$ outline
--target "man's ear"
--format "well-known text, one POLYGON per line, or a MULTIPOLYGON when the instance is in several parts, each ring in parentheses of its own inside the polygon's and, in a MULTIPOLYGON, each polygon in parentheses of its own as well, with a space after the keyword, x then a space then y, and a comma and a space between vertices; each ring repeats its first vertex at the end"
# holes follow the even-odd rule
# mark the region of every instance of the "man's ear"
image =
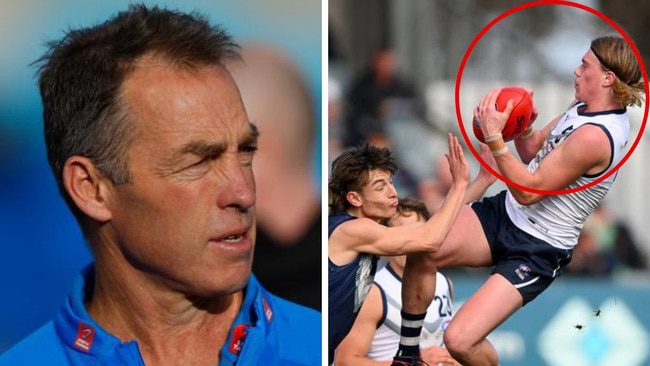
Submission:
POLYGON ((361 207, 362 203, 362 199, 358 193, 353 191, 350 191, 346 194, 346 198, 349 203, 354 207, 361 207))
POLYGON ((108 221, 113 217, 107 205, 107 195, 109 194, 108 183, 108 179, 101 174, 93 163, 87 158, 79 156, 72 156, 65 163, 62 174, 62 178, 65 189, 80 211, 97 221, 102 222, 108 221))
POLYGON ((609 86, 613 85, 616 75, 611 71, 606 71, 603 77, 603 86, 609 86))

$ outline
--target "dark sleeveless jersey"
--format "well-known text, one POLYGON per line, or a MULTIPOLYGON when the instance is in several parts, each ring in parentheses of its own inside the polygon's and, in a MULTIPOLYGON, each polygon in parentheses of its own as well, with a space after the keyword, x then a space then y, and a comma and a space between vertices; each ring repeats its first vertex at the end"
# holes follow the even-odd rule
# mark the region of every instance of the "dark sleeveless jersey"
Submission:
MULTIPOLYGON (((328 298, 329 330, 329 363, 333 363, 334 350, 350 330, 358 314, 360 308, 372 285, 376 271, 378 256, 371 254, 361 253, 351 262, 340 267, 328 259, 328 284, 329 294, 328 298)), ((329 216, 328 221, 329 230, 328 238, 340 224, 357 218, 345 212, 329 216)))

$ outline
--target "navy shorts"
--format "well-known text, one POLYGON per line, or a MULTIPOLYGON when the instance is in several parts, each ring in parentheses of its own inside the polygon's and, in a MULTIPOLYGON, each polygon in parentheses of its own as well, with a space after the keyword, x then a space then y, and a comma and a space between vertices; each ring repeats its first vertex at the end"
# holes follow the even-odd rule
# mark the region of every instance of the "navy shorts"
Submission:
POLYGON ((561 274, 561 268, 567 265, 571 260, 572 250, 559 249, 538 238, 534 237, 515 226, 508 216, 505 205, 506 190, 492 197, 488 197, 479 202, 473 203, 471 207, 478 216, 488 241, 490 247, 494 268, 492 274, 499 273, 515 286, 522 296, 524 305, 533 300, 549 286, 557 276, 561 274))

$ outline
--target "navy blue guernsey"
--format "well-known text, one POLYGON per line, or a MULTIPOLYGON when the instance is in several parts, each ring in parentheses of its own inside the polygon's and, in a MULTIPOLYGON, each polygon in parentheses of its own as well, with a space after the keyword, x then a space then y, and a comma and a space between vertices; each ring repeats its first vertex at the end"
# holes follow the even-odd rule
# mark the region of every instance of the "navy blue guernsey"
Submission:
MULTIPOLYGON (((333 363, 334 352, 336 348, 352 327, 361 306, 371 288, 376 270, 378 257, 372 254, 360 253, 352 262, 339 266, 328 259, 328 282, 329 294, 328 298, 329 318, 328 351, 329 363, 333 363)), ((343 223, 357 218, 345 212, 329 216, 328 221, 329 230, 328 237, 332 234, 335 229, 343 223)))

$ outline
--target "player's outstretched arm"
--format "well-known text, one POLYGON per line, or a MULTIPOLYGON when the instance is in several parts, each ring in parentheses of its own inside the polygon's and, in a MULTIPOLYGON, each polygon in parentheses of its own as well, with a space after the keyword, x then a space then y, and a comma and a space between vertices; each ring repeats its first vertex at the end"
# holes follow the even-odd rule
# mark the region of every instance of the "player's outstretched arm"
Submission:
POLYGON ((469 166, 465 158, 463 149, 459 142, 458 138, 450 133, 448 139, 449 150, 446 156, 449 161, 451 175, 453 183, 443 203, 439 209, 425 224, 433 241, 439 246, 445 239, 460 209, 465 202, 465 198, 467 190, 469 184, 470 172, 469 166))
POLYGON ((330 237, 329 242, 331 259, 341 259, 337 263, 345 263, 345 260, 356 257, 356 253, 368 253, 380 255, 398 255, 425 252, 436 251, 445 239, 464 201, 469 181, 470 170, 462 148, 457 138, 450 133, 448 137, 449 150, 446 155, 449 162, 453 183, 440 209, 424 224, 405 225, 394 227, 387 227, 367 218, 361 218, 341 224, 330 237), (332 253, 334 249, 342 254, 332 253))
MULTIPOLYGON (((470 203, 479 200, 485 193, 488 188, 496 181, 496 177, 482 165, 477 176, 468 187, 465 198, 465 203, 470 203)), ((497 165, 491 152, 487 145, 481 143, 480 150, 481 150, 480 154, 483 161, 493 169, 498 170, 497 165)))

